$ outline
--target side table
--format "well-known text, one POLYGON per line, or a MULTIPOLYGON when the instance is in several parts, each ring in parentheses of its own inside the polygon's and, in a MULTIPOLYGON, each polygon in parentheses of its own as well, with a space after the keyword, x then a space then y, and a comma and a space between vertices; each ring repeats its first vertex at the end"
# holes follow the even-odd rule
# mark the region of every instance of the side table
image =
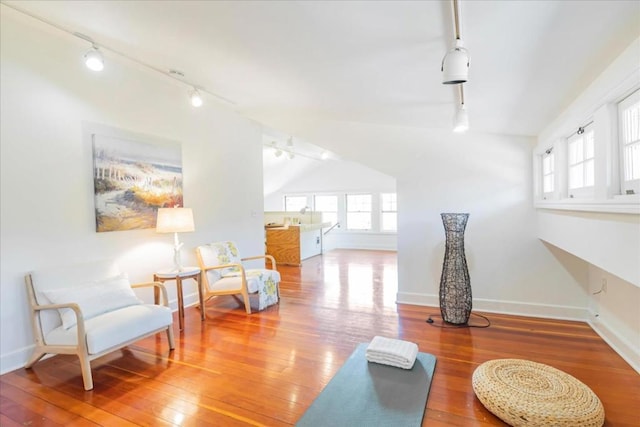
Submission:
MULTIPOLYGON (((180 272, 174 269, 162 270, 155 273, 153 279, 154 281, 163 283, 167 281, 176 280, 179 318, 179 328, 181 332, 184 327, 184 307, 182 281, 185 279, 194 279, 197 283, 199 298, 201 309, 201 320, 205 320, 204 310, 201 308, 204 307, 201 278, 201 268, 189 266, 190 267, 184 267, 180 272)), ((159 299, 159 291, 156 287, 154 290, 154 300, 157 305, 159 299)))

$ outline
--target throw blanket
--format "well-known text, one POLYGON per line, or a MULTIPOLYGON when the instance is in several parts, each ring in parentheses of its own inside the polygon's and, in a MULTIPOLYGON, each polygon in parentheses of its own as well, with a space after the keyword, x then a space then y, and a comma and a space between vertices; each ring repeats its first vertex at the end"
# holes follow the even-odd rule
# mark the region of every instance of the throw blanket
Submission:
POLYGON ((379 336, 375 336, 367 348, 366 353, 366 359, 371 362, 393 366, 405 369, 411 369, 418 353, 418 347, 415 343, 394 339, 387 338, 379 336))

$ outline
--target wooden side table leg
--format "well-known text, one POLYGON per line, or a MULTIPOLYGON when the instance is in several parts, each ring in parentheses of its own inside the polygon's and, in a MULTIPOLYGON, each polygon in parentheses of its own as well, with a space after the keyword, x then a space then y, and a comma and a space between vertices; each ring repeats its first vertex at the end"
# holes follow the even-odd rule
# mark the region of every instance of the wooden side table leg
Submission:
POLYGON ((181 332, 184 327, 184 304, 183 299, 182 280, 180 276, 177 276, 176 279, 177 287, 177 291, 179 319, 179 328, 181 332))
POLYGON ((200 308, 201 316, 201 320, 204 321, 205 319, 205 310, 203 293, 202 284, 202 273, 201 273, 196 276, 196 278, 199 295, 200 308))

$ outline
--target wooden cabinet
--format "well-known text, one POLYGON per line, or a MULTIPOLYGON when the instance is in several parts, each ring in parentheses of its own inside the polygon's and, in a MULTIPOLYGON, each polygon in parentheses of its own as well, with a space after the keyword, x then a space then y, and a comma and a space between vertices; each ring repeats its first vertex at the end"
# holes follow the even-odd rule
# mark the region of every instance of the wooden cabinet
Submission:
POLYGON ((266 253, 273 256, 278 264, 297 265, 301 265, 301 261, 305 259, 322 253, 322 228, 314 228, 310 229, 293 226, 288 227, 270 228, 266 228, 266 253))

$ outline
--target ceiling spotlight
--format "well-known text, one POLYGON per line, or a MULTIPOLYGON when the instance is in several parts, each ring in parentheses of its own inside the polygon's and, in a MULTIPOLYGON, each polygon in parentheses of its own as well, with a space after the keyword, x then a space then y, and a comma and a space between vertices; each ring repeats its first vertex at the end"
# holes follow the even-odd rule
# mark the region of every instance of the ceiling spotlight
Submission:
POLYGON ((283 153, 281 149, 277 148, 276 147, 274 154, 276 157, 280 157, 283 153))
POLYGON ((190 95, 191 104, 195 107, 199 107, 203 105, 203 99, 199 91, 195 88, 194 89, 190 95))
POLYGON ((468 52, 464 47, 463 41, 460 39, 456 39, 455 47, 446 54, 442 61, 441 71, 443 72, 443 84, 458 84, 467 82, 468 78, 469 58, 468 52))
POLYGON ((321 159, 323 160, 327 160, 330 156, 329 152, 325 151, 324 150, 321 154, 321 159))
POLYGON ((84 56, 85 65, 90 69, 94 71, 99 71, 103 70, 104 66, 104 62, 102 53, 98 49, 95 45, 85 53, 84 56))
POLYGON ((296 155, 292 152, 289 152, 288 155, 289 159, 293 159, 295 156, 296 155))
POLYGON ((469 123, 468 114, 466 108, 464 104, 460 104, 460 105, 456 111, 454 118, 453 129, 454 132, 461 133, 467 131, 469 127, 469 123))

